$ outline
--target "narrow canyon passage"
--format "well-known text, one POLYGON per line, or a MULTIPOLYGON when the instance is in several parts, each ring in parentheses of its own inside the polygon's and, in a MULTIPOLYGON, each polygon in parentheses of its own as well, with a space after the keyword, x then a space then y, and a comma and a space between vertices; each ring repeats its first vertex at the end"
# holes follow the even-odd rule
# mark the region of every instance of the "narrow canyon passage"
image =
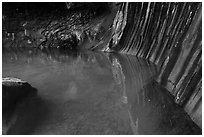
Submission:
POLYGON ((50 2, 2 2, 2 108, 2 134, 25 135, 140 135, 195 135, 202 134, 202 2, 99 2, 50 2))
POLYGON ((157 74, 157 69, 155 65, 143 59, 132 56, 117 54, 86 51, 82 52, 69 52, 58 50, 46 50, 42 51, 37 49, 15 49, 3 51, 3 77, 10 76, 17 77, 29 82, 32 86, 37 88, 39 96, 28 98, 18 105, 15 113, 18 114, 16 122, 7 133, 10 134, 201 134, 200 129, 191 121, 189 116, 177 105, 173 101, 168 92, 160 88, 153 79, 157 74))

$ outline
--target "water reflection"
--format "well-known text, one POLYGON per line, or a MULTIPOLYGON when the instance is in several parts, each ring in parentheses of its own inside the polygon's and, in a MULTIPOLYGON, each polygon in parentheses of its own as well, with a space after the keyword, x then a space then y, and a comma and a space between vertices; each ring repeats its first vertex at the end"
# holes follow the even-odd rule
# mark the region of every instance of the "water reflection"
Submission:
POLYGON ((126 104, 127 113, 129 114, 130 122, 131 127, 134 134, 201 134, 201 130, 193 123, 187 115, 179 106, 174 103, 171 95, 164 89, 158 85, 154 79, 157 75, 157 68, 151 63, 147 61, 140 58, 136 58, 133 56, 115 54, 111 54, 110 57, 112 61, 112 67, 114 78, 116 82, 119 86, 122 96, 120 101, 126 104))
POLYGON ((181 109, 173 103, 170 98, 153 80, 157 73, 156 67, 152 64, 142 59, 131 56, 116 54, 109 54, 98 52, 85 51, 71 52, 63 50, 45 50, 41 51, 36 49, 8 49, 3 51, 3 64, 2 73, 3 77, 10 76, 20 78, 29 82, 32 86, 37 87, 41 105, 36 106, 34 100, 30 103, 24 103, 19 110, 19 114, 17 122, 9 134, 196 134, 201 133, 181 109), (36 113, 30 112, 37 112, 38 120, 32 120, 32 116, 36 118, 36 113), (31 111, 23 111, 26 109, 31 111))

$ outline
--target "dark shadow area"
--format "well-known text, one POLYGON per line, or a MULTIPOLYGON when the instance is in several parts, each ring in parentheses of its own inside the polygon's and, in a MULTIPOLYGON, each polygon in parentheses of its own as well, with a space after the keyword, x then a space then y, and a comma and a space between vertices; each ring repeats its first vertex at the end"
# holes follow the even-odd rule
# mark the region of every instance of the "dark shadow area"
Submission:
POLYGON ((2 7, 2 14, 6 16, 11 17, 14 15, 12 14, 20 15, 22 16, 31 18, 32 17, 38 17, 46 14, 48 15, 54 12, 63 13, 78 12, 87 10, 91 10, 95 11, 98 15, 101 14, 105 11, 103 10, 108 10, 108 4, 104 2, 89 2, 83 3, 79 2, 73 3, 75 2, 67 2, 71 4, 70 8, 68 8, 66 2, 3 2, 2 7))
POLYGON ((20 102, 15 110, 15 113, 12 115, 18 115, 16 116, 17 118, 15 124, 9 129, 7 134, 10 135, 24 135, 33 134, 33 133, 37 127, 41 125, 49 116, 49 107, 48 102, 47 102, 39 97, 35 96, 37 97, 29 97, 24 100, 25 101, 20 102))
POLYGON ((57 48, 73 50, 80 49, 89 49, 101 44, 100 42, 110 38, 110 29, 116 10, 113 10, 112 4, 105 2, 100 3, 96 2, 84 3, 72 2, 68 3, 62 2, 25 2, 17 3, 7 2, 3 2, 3 11, 2 26, 3 46, 4 48, 13 47, 33 47, 42 49, 43 48, 48 48, 53 47, 57 48), (84 47, 84 42, 87 43, 84 47))

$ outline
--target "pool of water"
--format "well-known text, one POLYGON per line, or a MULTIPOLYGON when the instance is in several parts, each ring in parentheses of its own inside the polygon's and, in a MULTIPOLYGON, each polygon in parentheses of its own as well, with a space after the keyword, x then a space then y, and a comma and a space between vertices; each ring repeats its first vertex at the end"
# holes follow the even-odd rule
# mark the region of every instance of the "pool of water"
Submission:
POLYGON ((153 80, 157 73, 156 67, 151 63, 143 59, 130 56, 117 54, 86 51, 71 52, 57 49, 53 50, 23 49, 4 49, 2 55, 2 73, 3 77, 16 77, 26 81, 38 90, 38 95, 34 98, 26 100, 19 105, 17 109, 17 119, 15 123, 8 132, 10 134, 92 134, 179 134, 200 134, 200 130, 197 127, 189 118, 183 110, 175 105, 171 99, 171 97, 160 89, 153 80))

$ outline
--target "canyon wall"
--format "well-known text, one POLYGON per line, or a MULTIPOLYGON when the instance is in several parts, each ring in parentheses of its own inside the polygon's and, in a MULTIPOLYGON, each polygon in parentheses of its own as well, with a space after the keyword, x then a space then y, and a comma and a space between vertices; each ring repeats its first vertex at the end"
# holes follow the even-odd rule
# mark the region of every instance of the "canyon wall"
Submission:
POLYGON ((202 128, 202 3, 173 3, 175 2, 167 3, 153 3, 155 2, 146 3, 138 2, 140 3, 121 3, 112 26, 112 37, 111 41, 104 51, 118 52, 133 55, 147 59, 156 64, 159 70, 159 74, 156 81, 168 90, 175 98, 175 102, 184 108, 198 126, 202 128))

